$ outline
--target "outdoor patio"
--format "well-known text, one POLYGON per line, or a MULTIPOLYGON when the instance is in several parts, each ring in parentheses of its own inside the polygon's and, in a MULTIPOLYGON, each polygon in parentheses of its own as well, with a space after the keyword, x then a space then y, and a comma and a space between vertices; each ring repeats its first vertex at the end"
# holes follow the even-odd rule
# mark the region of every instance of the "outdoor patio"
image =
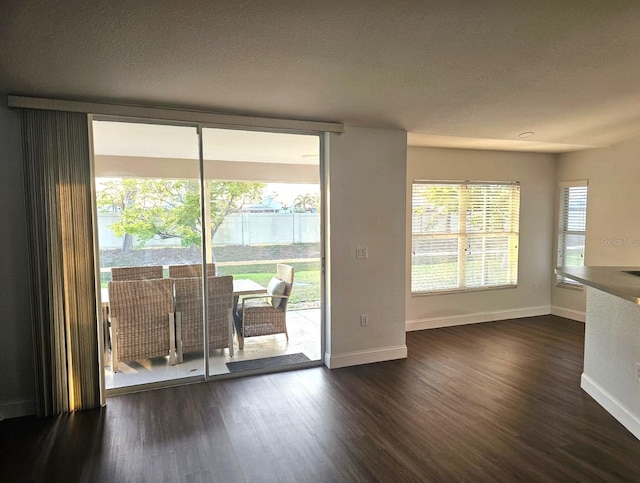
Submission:
MULTIPOLYGON (((284 334, 245 338, 244 349, 239 351, 236 338, 234 336, 234 356, 230 357, 227 349, 217 350, 210 354, 210 375, 214 376, 231 373, 226 363, 248 360, 253 360, 277 356, 302 353, 311 361, 321 360, 321 310, 317 309, 291 310, 287 312, 288 343, 284 334)), ((204 365, 202 355, 196 354, 186 354, 182 363, 171 366, 168 357, 164 357, 119 363, 119 372, 113 373, 110 366, 105 366, 105 389, 115 389, 157 382, 176 380, 188 377, 204 375, 204 365)))

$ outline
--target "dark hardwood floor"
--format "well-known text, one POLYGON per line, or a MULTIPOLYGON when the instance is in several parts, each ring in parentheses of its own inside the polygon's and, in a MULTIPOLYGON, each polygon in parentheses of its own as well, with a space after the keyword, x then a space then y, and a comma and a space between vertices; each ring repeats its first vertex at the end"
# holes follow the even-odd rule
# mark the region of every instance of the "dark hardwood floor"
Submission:
POLYGON ((200 384, 111 398, 106 408, 48 419, 22 418, 0 422, 0 481, 188 481, 262 482, 269 481, 308 482, 377 481, 542 481, 640 481, 640 442, 579 388, 585 325, 553 316, 539 317, 407 333, 408 359, 329 371, 321 368, 200 384))

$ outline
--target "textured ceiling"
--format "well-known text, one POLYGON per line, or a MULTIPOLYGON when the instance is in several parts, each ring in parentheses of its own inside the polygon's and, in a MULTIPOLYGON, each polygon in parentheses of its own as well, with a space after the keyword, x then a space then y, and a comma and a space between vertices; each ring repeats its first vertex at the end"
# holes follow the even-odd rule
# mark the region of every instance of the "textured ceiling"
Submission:
POLYGON ((362 126, 401 128, 415 133, 413 144, 504 147, 556 152, 610 144, 640 134, 640 1, 601 0, 353 1, 256 0, 159 2, 147 0, 133 2, 83 1, 3 0, 0 18, 0 93, 208 109, 217 111, 303 119, 339 121, 362 126), (520 143, 518 133, 532 130, 535 134, 520 143))

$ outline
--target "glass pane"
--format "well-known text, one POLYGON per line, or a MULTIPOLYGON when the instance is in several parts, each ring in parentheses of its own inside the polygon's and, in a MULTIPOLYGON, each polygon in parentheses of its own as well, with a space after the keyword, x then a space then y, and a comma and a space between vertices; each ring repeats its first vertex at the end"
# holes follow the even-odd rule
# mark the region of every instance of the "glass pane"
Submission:
POLYGON ((458 246, 459 242, 458 238, 440 238, 414 237, 412 243, 412 292, 423 292, 458 287, 458 246))
POLYGON ((412 196, 412 233, 417 234, 460 233, 460 186, 448 184, 414 184, 412 196))
MULTIPOLYGON (((561 187, 560 194, 559 232, 558 241, 557 266, 584 266, 585 241, 587 198, 588 186, 572 186, 570 187, 561 187)), ((579 285, 579 283, 560 276, 557 277, 560 282, 575 285, 579 285)))
POLYGON ((467 233, 489 233, 517 231, 517 221, 513 219, 518 216, 518 211, 514 205, 514 198, 513 193, 519 190, 519 186, 511 185, 468 185, 467 190, 467 233))
POLYGON ((493 286, 506 285, 510 283, 509 247, 509 237, 506 236, 502 237, 473 237, 468 239, 467 261, 466 272, 466 286, 470 288, 484 286, 493 286))
POLYGON ((412 292, 470 288, 517 284, 519 213, 519 186, 515 184, 462 183, 458 184, 422 181, 412 184, 412 292), (450 238, 454 234, 459 234, 454 238, 450 238))
POLYGON ((566 196, 565 201, 566 205, 566 231, 585 231, 586 227, 587 190, 587 187, 570 187, 566 189, 566 196))
POLYGON ((584 266, 585 235, 572 234, 568 235, 565 234, 561 236, 562 241, 562 245, 564 248, 564 258, 562 261, 564 266, 584 266))
POLYGON ((280 364, 319 360, 321 356, 320 298, 321 292, 320 203, 319 136, 218 129, 203 129, 205 195, 207 200, 206 207, 207 261, 215 264, 218 276, 233 276, 234 294, 233 314, 234 324, 234 355, 224 350, 210 350, 209 375, 226 374, 230 372, 257 369, 280 364), (278 285, 288 298, 275 303, 274 299, 265 297, 267 287, 278 285), (246 307, 252 307, 242 312, 244 298, 246 307), (290 266, 294 283, 290 283, 290 266), (284 285, 278 283, 274 278, 282 280, 284 285))
MULTIPOLYGON (((98 248, 105 333, 105 380, 107 389, 178 379, 187 376, 204 375, 202 336, 202 316, 195 313, 178 310, 182 322, 176 323, 174 305, 184 305, 184 297, 174 298, 173 265, 202 264, 202 236, 197 129, 190 127, 100 121, 93 121, 95 168, 95 183, 98 224, 98 248)), ((189 294, 192 302, 202 297, 202 285, 196 283, 189 294)))

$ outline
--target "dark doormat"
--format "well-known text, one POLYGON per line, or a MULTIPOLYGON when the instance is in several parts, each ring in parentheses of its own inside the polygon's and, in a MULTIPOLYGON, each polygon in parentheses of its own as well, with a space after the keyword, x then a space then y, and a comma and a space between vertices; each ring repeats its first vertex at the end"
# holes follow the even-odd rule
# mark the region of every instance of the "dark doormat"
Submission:
POLYGON ((272 368, 285 365, 304 362, 309 362, 310 360, 304 353, 295 353, 279 356, 275 356, 266 358, 242 361, 229 362, 225 364, 231 373, 236 372, 252 370, 272 368))

